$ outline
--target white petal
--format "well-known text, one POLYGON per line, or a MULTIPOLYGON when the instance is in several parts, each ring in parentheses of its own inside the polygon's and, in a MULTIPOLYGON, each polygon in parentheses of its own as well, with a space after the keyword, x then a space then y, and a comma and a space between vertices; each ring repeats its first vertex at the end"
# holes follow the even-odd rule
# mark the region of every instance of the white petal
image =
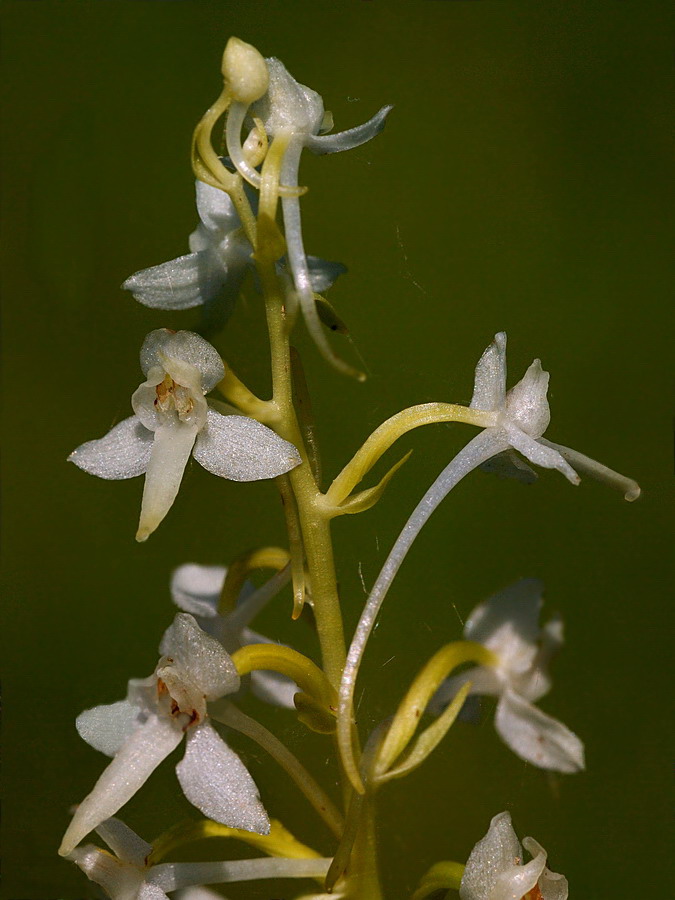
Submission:
POLYGON ((91 793, 80 803, 65 834, 59 851, 60 855, 67 855, 92 830, 102 822, 115 814, 139 789, 158 765, 180 742, 183 736, 180 726, 171 719, 151 715, 125 743, 99 778, 91 793))
POLYGON ((513 898, 524 898, 537 884, 545 866, 546 854, 541 854, 528 863, 516 865, 500 874, 497 879, 490 895, 490 900, 513 900, 513 898))
POLYGON ((340 263, 324 260, 319 257, 311 256, 307 256, 307 263, 312 289, 315 293, 323 293, 333 285, 339 276, 347 272, 347 267, 340 263))
POLYGON ((275 434, 271 429, 252 419, 242 416, 224 416, 209 407, 206 427, 199 433, 194 450, 194 458, 211 473, 231 480, 243 482, 272 478, 289 471, 302 462, 295 447, 275 434))
POLYGON ((544 468, 556 469, 562 473, 572 484, 577 485, 581 482, 579 476, 557 451, 543 445, 518 428, 509 423, 505 428, 510 445, 522 454, 531 462, 544 468))
POLYGON ((123 283, 122 288, 131 292, 135 299, 147 307, 168 310, 181 310, 201 305, 211 299, 221 290, 226 278, 226 270, 218 254, 211 249, 203 249, 177 258, 134 274, 123 283))
POLYGON ((198 625, 192 615, 185 613, 179 613, 165 633, 160 646, 160 652, 173 660, 177 668, 184 670, 190 681, 194 683, 209 701, 215 700, 225 695, 236 692, 239 688, 240 679, 233 661, 218 641, 203 631, 198 625))
POLYGON ((270 830, 269 819, 261 803, 256 785, 236 753, 229 748, 208 722, 188 730, 185 757, 176 768, 178 778, 187 799, 209 818, 233 828, 239 828, 261 834, 268 834, 270 830))
POLYGON ((116 703, 96 706, 81 713, 76 720, 76 727, 79 734, 89 745, 110 757, 114 756, 139 725, 139 708, 125 699, 116 703))
POLYGON ((507 393, 505 403, 506 411, 510 420, 514 422, 516 426, 534 438, 540 437, 546 430, 550 422, 550 411, 547 399, 547 392, 550 374, 542 369, 540 361, 536 359, 530 366, 521 380, 507 393))
POLYGON ((323 100, 319 94, 294 79, 279 60, 275 58, 266 58, 269 74, 268 92, 251 106, 250 115, 261 118, 268 134, 273 135, 281 131, 288 131, 298 134, 308 135, 317 133, 321 126, 324 114, 323 100))
POLYGON ((470 408, 494 412, 504 405, 506 378, 506 335, 503 331, 496 334, 494 340, 483 353, 475 369, 474 390, 470 408))
POLYGON ((172 572, 170 589, 173 601, 180 609, 196 616, 211 618, 217 616, 217 609, 227 570, 224 566, 207 566, 195 564, 183 564, 172 572))
POLYGON ((93 845, 89 844, 75 849, 68 856, 87 876, 89 880, 104 888, 107 895, 115 900, 138 900, 140 888, 143 882, 143 873, 135 867, 130 867, 93 845))
POLYGON ((500 670, 508 671, 509 675, 524 672, 530 667, 538 649, 537 644, 540 636, 539 617, 542 604, 543 584, 537 579, 525 578, 516 582, 477 606, 467 619, 464 630, 465 639, 483 644, 500 657, 500 670))
POLYGON ((522 850, 511 823, 511 818, 509 812, 503 812, 492 819, 487 833, 474 847, 468 859, 459 890, 460 900, 492 900, 492 890, 500 874, 513 868, 522 857, 522 850))
MULTIPOLYGON (((538 885, 540 889, 543 900, 567 900, 568 896, 568 883, 566 878, 562 875, 551 871, 548 867, 544 867, 543 871, 539 877, 538 885)), ((543 854, 546 858, 546 852, 537 841, 530 837, 523 838, 523 847, 534 857, 543 854)))
POLYGON ((195 181, 197 210, 201 221, 206 228, 212 231, 219 232, 221 236, 234 229, 239 228, 241 224, 230 196, 224 191, 197 180, 195 181))
POLYGON ((431 699, 428 706, 428 710, 431 714, 438 715, 443 711, 454 698, 462 686, 471 681, 470 695, 482 695, 499 696, 503 689, 503 683, 493 668, 484 667, 474 667, 459 675, 448 678, 441 685, 431 699))
POLYGON ((373 117, 363 124, 335 134, 317 136, 312 134, 306 141, 306 145, 313 153, 322 154, 338 152, 355 148, 369 141, 383 130, 386 118, 394 106, 388 105, 381 108, 373 117))
POLYGON ((596 461, 574 450, 541 438, 539 442, 545 446, 559 452, 562 457, 572 465, 575 470, 598 480, 623 492, 626 500, 632 502, 640 496, 641 490, 638 484, 632 479, 628 478, 596 461))
POLYGON ((196 426, 175 419, 169 421, 155 431, 150 460, 147 469, 143 494, 141 511, 136 540, 143 541, 156 529, 171 508, 180 487, 185 467, 192 451, 198 431, 196 426))
POLYGON ((153 848, 122 821, 116 818, 112 817, 99 824, 96 831, 120 860, 139 866, 144 866, 153 848))
POLYGON ((165 368, 167 358, 180 361, 196 368, 200 373, 203 393, 209 392, 224 376, 224 367, 220 356, 211 344, 195 333, 184 331, 173 332, 167 329, 158 329, 147 335, 141 349, 140 356, 141 368, 147 377, 151 369, 158 366, 165 368))
POLYGON ((506 690, 498 702, 495 718, 495 726, 499 734, 511 749, 524 760, 544 769, 569 773, 577 772, 584 769, 584 747, 579 738, 563 724, 549 716, 511 690, 506 690))
POLYGON ((169 900, 168 896, 162 888, 157 885, 149 883, 146 881, 141 886, 137 896, 137 900, 169 900))
POLYGON ((71 453, 68 459, 84 471, 105 479, 117 480, 135 477, 144 473, 149 463, 153 440, 153 433, 144 427, 136 416, 132 416, 117 424, 102 438, 84 443, 71 453))

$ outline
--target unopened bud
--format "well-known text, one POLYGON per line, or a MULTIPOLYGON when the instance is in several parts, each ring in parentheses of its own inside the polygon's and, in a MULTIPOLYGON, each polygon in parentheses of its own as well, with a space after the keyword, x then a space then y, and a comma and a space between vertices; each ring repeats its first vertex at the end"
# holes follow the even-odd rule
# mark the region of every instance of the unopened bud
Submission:
POLYGON ((223 57, 222 73, 229 87, 235 101, 244 103, 248 105, 262 97, 267 92, 269 81, 269 72, 264 58, 256 48, 235 37, 231 37, 226 46, 223 57))

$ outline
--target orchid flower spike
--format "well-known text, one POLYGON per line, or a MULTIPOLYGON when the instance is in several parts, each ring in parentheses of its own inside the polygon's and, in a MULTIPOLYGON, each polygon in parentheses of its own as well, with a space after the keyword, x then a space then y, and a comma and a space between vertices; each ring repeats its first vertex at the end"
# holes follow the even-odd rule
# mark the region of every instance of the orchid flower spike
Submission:
POLYGON ((207 889, 202 885, 282 878, 320 878, 326 874, 330 860, 320 858, 300 859, 283 857, 271 858, 241 859, 229 861, 150 864, 153 848, 118 819, 109 818, 95 829, 113 853, 90 844, 73 849, 67 856, 95 883, 102 887, 111 900, 168 900, 167 893, 180 889, 175 900, 217 900, 223 896, 207 889))
POLYGON ((220 737, 209 721, 206 704, 239 691, 240 679, 233 662, 220 643, 200 629, 192 615, 180 613, 166 632, 160 646, 161 657, 153 675, 145 679, 131 679, 126 700, 86 710, 77 718, 76 726, 81 737, 94 748, 113 758, 90 793, 78 807, 64 838, 59 852, 65 856, 93 829, 120 809, 139 789, 158 765, 186 738, 185 756, 175 769, 185 797, 206 816, 227 826, 265 834, 269 832, 269 821, 252 778, 239 758, 220 737))
MULTIPOLYGON (((248 271, 253 270, 252 247, 245 235, 233 203, 228 194, 217 188, 196 180, 196 202, 200 223, 189 237, 190 253, 153 267, 135 273, 123 283, 122 288, 131 292, 136 300, 148 307, 169 310, 180 310, 203 305, 203 332, 212 333, 222 329, 231 315, 248 271)), ((323 294, 347 268, 341 264, 310 255, 307 259, 312 291, 323 294)))
POLYGON ((147 379, 131 397, 135 414, 119 423, 103 438, 85 443, 72 452, 68 459, 85 471, 106 479, 124 479, 146 474, 137 539, 142 542, 158 527, 174 502, 190 454, 210 473, 235 481, 249 481, 272 478, 289 471, 302 461, 295 447, 255 420, 239 415, 224 415, 209 406, 204 396, 224 377, 223 363, 215 349, 201 337, 190 332, 160 329, 150 333, 145 340, 140 353, 141 367, 147 379))
POLYGON ((453 488, 470 472, 507 451, 517 450, 531 462, 541 467, 557 469, 575 485, 581 480, 571 463, 579 470, 620 489, 627 500, 635 500, 641 492, 637 483, 572 450, 544 440, 543 435, 551 421, 547 393, 549 374, 543 371, 539 359, 533 362, 521 380, 510 391, 506 392, 506 334, 498 333, 481 357, 476 367, 473 397, 470 406, 485 415, 483 429, 456 455, 432 484, 413 511, 393 546, 371 591, 354 634, 341 681, 337 734, 343 763, 355 787, 362 790, 352 744, 352 713, 355 682, 366 645, 387 592, 414 541, 434 511, 453 488))
MULTIPOLYGON (((305 146, 318 155, 352 149, 372 139, 382 130, 392 106, 385 106, 366 123, 335 135, 320 134, 325 124, 333 124, 330 115, 325 114, 323 100, 319 94, 296 81, 277 58, 268 58, 269 85, 266 93, 251 106, 251 114, 261 121, 269 138, 284 142, 285 148, 280 174, 282 183, 279 190, 282 200, 284 232, 294 291, 289 301, 299 303, 309 331, 323 356, 337 368, 345 373, 354 374, 353 370, 334 354, 322 329, 313 294, 311 271, 304 249, 299 202, 298 174, 301 154, 305 146)), ((234 102, 228 113, 226 136, 228 152, 232 162, 244 179, 257 188, 261 186, 261 176, 246 160, 241 139, 241 130, 248 108, 247 104, 234 102)))
POLYGON ((440 713, 467 681, 471 683, 470 694, 490 695, 499 697, 495 717, 495 727, 506 744, 521 758, 543 769, 569 773, 584 769, 584 747, 578 737, 560 722, 540 711, 533 703, 547 693, 551 686, 548 670, 550 659, 563 643, 562 621, 558 618, 551 619, 543 627, 539 627, 539 616, 542 605, 542 585, 537 579, 521 579, 475 608, 468 618, 464 630, 464 639, 484 645, 498 658, 496 667, 477 667, 446 680, 437 692, 430 705, 430 710, 440 713))
POLYGON ((523 851, 511 823, 511 816, 507 811, 492 818, 487 834, 475 845, 468 859, 459 890, 460 900, 543 900, 568 900, 568 882, 564 876, 551 871, 546 867, 547 853, 538 842, 528 836, 523 841, 523 846, 533 858, 526 864, 523 860, 523 851))
MULTIPOLYGON (((230 655, 246 644, 277 643, 247 627, 253 619, 290 579, 290 572, 287 567, 273 576, 256 591, 247 582, 242 590, 237 605, 234 610, 226 615, 219 614, 218 607, 227 569, 221 566, 206 566, 194 564, 184 564, 173 572, 171 580, 171 593, 173 601, 180 609, 193 615, 201 628, 220 642, 230 655)), ((256 670, 249 675, 252 694, 265 702, 288 709, 295 709, 293 697, 300 690, 291 679, 277 672, 265 670, 256 670)))

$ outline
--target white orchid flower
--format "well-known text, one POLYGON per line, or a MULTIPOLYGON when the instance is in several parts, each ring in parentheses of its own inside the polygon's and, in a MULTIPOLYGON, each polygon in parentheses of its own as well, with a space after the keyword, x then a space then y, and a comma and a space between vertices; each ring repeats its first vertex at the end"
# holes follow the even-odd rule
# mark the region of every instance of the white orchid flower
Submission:
POLYGON ((440 687, 429 708, 438 712, 447 705, 464 683, 471 682, 470 694, 495 696, 499 697, 495 717, 495 727, 506 744, 521 758, 541 768, 568 773, 584 769, 584 747, 578 737, 560 722, 544 713, 532 704, 550 691, 551 684, 548 667, 551 657, 563 644, 563 627, 560 618, 550 619, 543 627, 538 626, 542 602, 542 583, 535 579, 522 579, 475 607, 464 626, 464 638, 484 645, 498 658, 496 667, 476 667, 449 679, 440 687))
POLYGON ((215 349, 201 337, 190 332, 159 329, 147 335, 140 353, 141 367, 147 379, 131 397, 135 414, 119 423, 104 437, 81 445, 68 458, 80 468, 104 479, 126 479, 146 473, 139 525, 136 540, 143 541, 157 528, 174 502, 190 454, 210 473, 232 480, 245 482, 275 477, 295 467, 301 460, 295 447, 255 420, 239 415, 224 415, 209 406, 204 396, 224 377, 223 363, 215 349))
POLYGON ((90 844, 73 849, 66 857, 78 865, 91 881, 101 886, 112 900, 168 900, 167 892, 181 889, 176 896, 177 900, 215 900, 223 896, 207 889, 202 885, 280 878, 320 878, 326 874, 330 860, 321 858, 301 859, 279 857, 271 859, 266 858, 246 859, 217 862, 164 863, 151 865, 150 861, 153 848, 118 819, 110 818, 98 825, 96 831, 109 847, 112 853, 90 844))
MULTIPOLYGON (((537 466, 559 470, 574 485, 581 480, 573 467, 622 491, 627 501, 635 500, 641 493, 637 483, 573 450, 545 440, 543 435, 551 420, 547 395, 549 375, 543 371, 539 359, 533 362, 521 380, 510 391, 506 392, 506 335, 499 332, 482 355, 476 367, 471 408, 481 412, 484 417, 482 430, 451 460, 428 489, 411 514, 394 544, 371 591, 354 634, 341 680, 338 720, 338 736, 343 762, 352 774, 353 784, 357 785, 351 735, 351 720, 356 679, 364 651, 389 588, 413 543, 432 514, 449 493, 470 472, 501 455, 516 450, 537 466)), ((534 474, 522 461, 518 461, 518 469, 524 466, 529 476, 534 474)))
POLYGON ((240 679, 233 662, 219 642, 199 628, 193 616, 180 612, 166 632, 160 646, 161 657, 153 675, 146 679, 131 679, 126 700, 84 711, 75 722, 80 736, 96 749, 113 758, 91 792, 78 807, 61 845, 60 854, 68 854, 85 835, 119 810, 139 789, 158 765, 186 738, 185 758, 175 768, 185 797, 207 817, 228 826, 264 834, 269 832, 269 821, 252 778, 239 758, 220 737, 208 720, 207 703, 236 692, 240 686, 240 679))
POLYGON ((528 836, 522 841, 523 846, 533 858, 526 864, 523 859, 523 851, 511 823, 511 816, 507 811, 492 818, 487 834, 475 845, 468 859, 459 890, 460 900, 568 900, 568 882, 564 876, 551 871, 546 867, 547 853, 538 842, 528 836))
MULTIPOLYGON (((211 332, 218 330, 225 324, 233 309, 247 272, 253 268, 252 248, 245 235, 233 203, 228 193, 196 180, 196 202, 200 223, 189 239, 190 253, 156 266, 135 273, 123 283, 122 288, 131 292, 135 299, 148 307, 169 310, 181 310, 203 305, 205 329, 211 332)), ((321 293, 327 290, 346 269, 342 264, 310 256, 308 260, 309 275, 313 291, 321 293)))
POLYGON ((334 354, 322 329, 313 294, 312 272, 304 249, 298 193, 298 175, 301 153, 305 147, 318 154, 333 153, 354 148, 374 138, 383 128, 391 106, 385 106, 363 125, 332 135, 320 134, 324 126, 333 124, 330 114, 325 114, 322 97, 311 89, 297 82, 277 58, 268 58, 269 83, 267 92, 251 106, 244 102, 233 102, 228 114, 226 137, 230 158, 242 177, 257 188, 261 187, 261 175, 246 160, 241 140, 241 130, 247 112, 261 120, 269 137, 285 139, 287 144, 281 168, 281 194, 285 237, 295 296, 288 298, 299 303, 309 331, 323 356, 339 369, 352 374, 352 369, 334 354))
MULTIPOLYGON (((539 360, 534 360, 521 380, 507 392, 506 387, 506 333, 497 334, 477 364, 471 408, 495 414, 494 426, 486 429, 465 448, 463 455, 467 458, 470 447, 478 465, 500 454, 517 451, 537 466, 559 470, 573 485, 580 482, 579 472, 587 474, 621 490, 628 501, 633 501, 641 494, 638 484, 574 450, 548 441, 543 436, 550 423, 550 412, 547 397, 549 373, 543 371, 539 360)), ((536 476, 519 458, 513 456, 515 474, 530 480, 536 476)))
MULTIPOLYGON (((279 591, 289 579, 290 575, 286 569, 274 575, 256 591, 247 583, 242 590, 236 608, 226 615, 219 615, 218 610, 219 600, 227 572, 226 567, 185 564, 173 571, 171 582, 171 592, 174 603, 182 610, 193 615, 202 629, 220 641, 228 653, 232 654, 243 645, 276 642, 252 630, 248 626, 253 619, 279 591)), ((295 709, 293 697, 300 690, 293 681, 280 673, 260 669, 249 674, 251 690, 261 700, 284 708, 295 709)))

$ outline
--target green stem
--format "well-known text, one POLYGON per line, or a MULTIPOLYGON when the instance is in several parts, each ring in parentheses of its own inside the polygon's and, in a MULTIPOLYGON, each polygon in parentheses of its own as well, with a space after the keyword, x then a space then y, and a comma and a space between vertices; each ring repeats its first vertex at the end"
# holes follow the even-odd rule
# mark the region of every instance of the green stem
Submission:
POLYGON ((303 460, 303 464, 290 471, 289 477, 297 503, 311 587, 313 606, 325 673, 336 690, 339 685, 346 657, 346 649, 337 587, 329 520, 320 506, 321 495, 313 476, 293 405, 290 347, 286 328, 284 304, 278 280, 272 264, 260 261, 259 270, 266 300, 267 318, 271 352, 271 365, 273 385, 273 403, 276 408, 276 431, 297 447, 303 460))

